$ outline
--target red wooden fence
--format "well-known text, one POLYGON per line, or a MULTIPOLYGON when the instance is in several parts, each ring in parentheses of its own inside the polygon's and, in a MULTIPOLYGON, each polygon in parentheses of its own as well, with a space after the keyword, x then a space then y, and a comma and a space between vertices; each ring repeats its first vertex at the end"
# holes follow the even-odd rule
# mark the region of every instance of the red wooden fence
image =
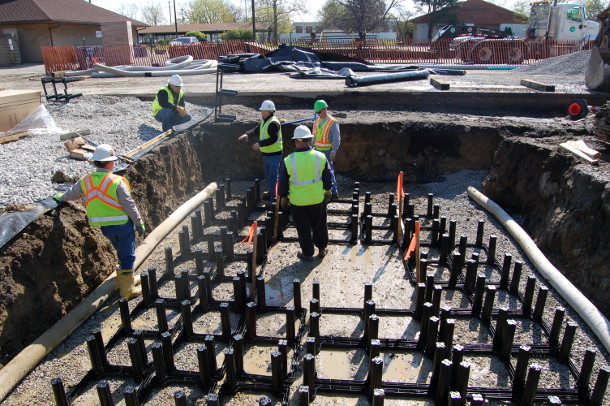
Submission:
MULTIPOLYGON (((590 48, 591 42, 539 40, 483 40, 475 39, 457 40, 445 39, 435 42, 428 40, 410 40, 406 43, 387 40, 370 39, 365 42, 358 40, 331 40, 314 42, 302 40, 291 44, 312 49, 316 51, 358 58, 374 63, 387 64, 414 64, 453 65, 474 64, 497 65, 508 64, 513 65, 530 64, 542 59, 566 54, 590 48)), ((221 56, 232 54, 249 53, 265 54, 277 48, 277 44, 238 40, 229 40, 217 42, 204 42, 192 45, 176 45, 153 47, 141 44, 132 46, 51 46, 42 47, 42 51, 46 72, 83 70, 91 68, 97 62, 110 66, 127 65, 152 66, 163 66, 167 60, 184 55, 192 55, 194 59, 217 59, 221 56)))

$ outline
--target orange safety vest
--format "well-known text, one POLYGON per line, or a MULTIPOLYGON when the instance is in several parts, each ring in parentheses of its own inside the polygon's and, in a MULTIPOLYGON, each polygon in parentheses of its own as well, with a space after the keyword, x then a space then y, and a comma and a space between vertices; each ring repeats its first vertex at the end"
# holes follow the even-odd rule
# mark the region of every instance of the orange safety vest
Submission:
POLYGON ((332 126, 337 120, 332 117, 333 116, 328 115, 324 124, 321 128, 319 126, 322 119, 319 117, 315 120, 314 125, 315 143, 314 145, 316 150, 329 150, 333 147, 333 143, 329 143, 329 133, 332 126))

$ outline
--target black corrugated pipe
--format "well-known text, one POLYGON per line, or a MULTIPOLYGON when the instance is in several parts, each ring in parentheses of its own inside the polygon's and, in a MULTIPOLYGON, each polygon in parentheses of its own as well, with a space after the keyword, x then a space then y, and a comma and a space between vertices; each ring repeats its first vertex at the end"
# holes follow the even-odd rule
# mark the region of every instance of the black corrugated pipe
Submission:
POLYGON ((374 84, 419 80, 428 78, 430 72, 426 69, 421 69, 421 70, 402 72, 379 75, 363 76, 359 77, 355 76, 348 76, 345 83, 349 87, 366 86, 374 84))

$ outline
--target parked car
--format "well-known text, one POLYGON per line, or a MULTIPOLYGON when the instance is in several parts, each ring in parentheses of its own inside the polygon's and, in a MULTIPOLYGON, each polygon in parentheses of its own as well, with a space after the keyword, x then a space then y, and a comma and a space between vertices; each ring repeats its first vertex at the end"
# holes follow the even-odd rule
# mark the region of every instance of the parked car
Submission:
POLYGON ((190 36, 188 37, 178 37, 174 39, 170 42, 170 45, 192 45, 198 43, 199 41, 196 37, 190 36))

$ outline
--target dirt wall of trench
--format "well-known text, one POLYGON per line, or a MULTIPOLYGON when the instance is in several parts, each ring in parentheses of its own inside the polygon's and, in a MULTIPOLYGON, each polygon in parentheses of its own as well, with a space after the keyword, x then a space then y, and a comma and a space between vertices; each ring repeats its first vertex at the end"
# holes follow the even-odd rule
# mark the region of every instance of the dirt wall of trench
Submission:
MULTIPOLYGON (((58 210, 54 210, 38 218, 10 242, 0 249, 0 367, 56 322, 84 298, 114 271, 114 264, 118 263, 114 249, 98 228, 88 227, 82 202, 68 202, 58 210)), ((129 168, 124 175, 133 187, 132 194, 148 227, 152 228, 160 223, 185 201, 204 188, 200 159, 197 152, 201 149, 200 138, 187 133, 170 140, 142 158, 129 168)))
MULTIPOLYGON (((374 123, 364 122, 355 114, 349 114, 351 119, 341 121, 341 146, 334 165, 337 172, 350 176, 372 179, 395 179, 399 170, 403 170, 410 181, 427 182, 432 177, 465 169, 476 170, 485 170, 489 168, 495 149, 502 138, 498 130, 487 126, 456 125, 449 122, 431 122, 425 119, 417 120, 392 119, 384 120, 380 116, 374 123)), ((251 136, 247 142, 237 142, 237 136, 257 125, 258 121, 251 120, 233 124, 204 124, 199 129, 198 135, 204 139, 200 154, 206 177, 212 180, 222 179, 228 175, 249 176, 256 174, 263 177, 261 152, 251 150, 251 145, 258 140, 251 136)), ((284 157, 295 149, 291 138, 298 123, 282 126, 284 157)), ((304 115, 296 113, 292 116, 283 111, 287 120, 296 120, 304 115)))
POLYGON ((556 143, 543 145, 537 140, 518 137, 505 139, 498 147, 490 174, 484 183, 483 193, 512 213, 522 214, 524 221, 522 225, 555 266, 600 309, 606 314, 610 315, 610 235, 606 231, 610 225, 610 186, 607 171, 584 163, 578 159, 557 150, 556 143))

